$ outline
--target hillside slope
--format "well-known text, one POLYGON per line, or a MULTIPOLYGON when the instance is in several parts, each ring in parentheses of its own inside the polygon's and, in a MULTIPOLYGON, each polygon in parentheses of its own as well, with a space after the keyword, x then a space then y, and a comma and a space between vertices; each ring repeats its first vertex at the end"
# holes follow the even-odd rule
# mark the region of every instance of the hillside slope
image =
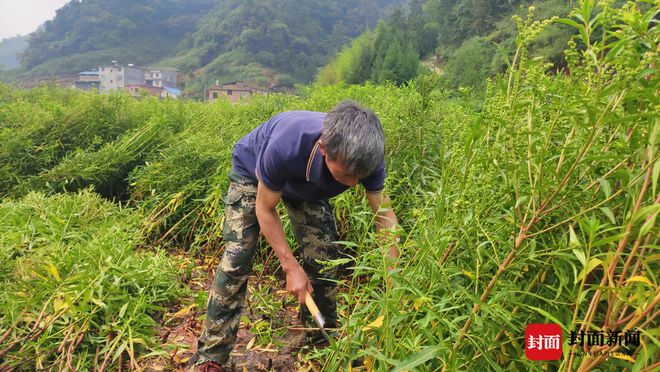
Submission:
POLYGON ((128 0, 87 0, 85 1, 71 1, 58 10, 55 18, 30 35, 28 47, 22 57, 22 67, 35 75, 50 75, 72 73, 114 60, 128 63, 147 64, 155 61, 173 52, 182 37, 195 31, 197 22, 205 14, 212 9, 216 1, 212 0, 189 0, 184 3, 176 0, 143 0, 138 3, 128 0))
POLYGON ((261 67, 275 70, 280 75, 275 77, 278 83, 289 84, 295 81, 310 82, 318 68, 328 61, 329 56, 362 32, 365 28, 374 26, 379 19, 387 14, 389 5, 404 3, 400 0, 368 0, 357 3, 347 0, 324 1, 318 0, 293 0, 285 1, 259 0, 243 1, 234 0, 224 2, 200 22, 199 28, 190 41, 190 49, 178 57, 179 66, 185 69, 192 69, 196 66, 204 67, 204 71, 209 77, 246 78, 255 78, 262 75, 261 67))
POLYGON ((70 75, 113 60, 141 65, 165 65, 179 68, 184 81, 193 79, 188 90, 201 91, 202 84, 218 80, 243 79, 264 86, 275 83, 291 86, 294 82, 310 82, 318 68, 327 62, 328 57, 387 13, 389 5, 403 3, 403 0, 367 0, 356 4, 347 0, 321 1, 290 0, 277 2, 270 0, 192 0, 183 2, 174 0, 145 0, 138 2, 126 0, 87 0, 70 2, 57 11, 56 17, 29 36, 29 45, 22 56, 20 68, 4 74, 2 80, 19 81, 38 77, 70 75))

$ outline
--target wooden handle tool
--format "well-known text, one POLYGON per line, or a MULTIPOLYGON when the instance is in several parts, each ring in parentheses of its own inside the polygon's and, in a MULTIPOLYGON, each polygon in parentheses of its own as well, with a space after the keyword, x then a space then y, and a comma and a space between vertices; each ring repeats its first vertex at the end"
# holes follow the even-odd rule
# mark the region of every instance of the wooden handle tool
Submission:
POLYGON ((313 318, 315 322, 326 339, 331 343, 332 345, 334 341, 329 335, 326 331, 324 327, 325 323, 325 320, 314 301, 309 292, 306 292, 305 303, 313 318))

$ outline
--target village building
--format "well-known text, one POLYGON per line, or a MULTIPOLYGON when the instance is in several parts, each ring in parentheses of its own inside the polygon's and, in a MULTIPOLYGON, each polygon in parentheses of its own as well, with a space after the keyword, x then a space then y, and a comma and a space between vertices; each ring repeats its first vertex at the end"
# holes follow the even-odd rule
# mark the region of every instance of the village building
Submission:
POLYGON ((99 89, 100 93, 107 93, 114 90, 123 90, 126 85, 145 85, 144 73, 142 69, 135 67, 131 64, 125 67, 113 61, 113 65, 99 67, 100 86, 99 89))
POLYGON ((135 84, 124 85, 124 90, 130 93, 133 97, 151 96, 155 96, 160 97, 164 88, 156 87, 144 84, 134 85, 135 84))
POLYGON ((158 87, 177 87, 177 80, 178 70, 174 68, 152 68, 145 71, 145 78, 146 84, 158 87))
POLYGON ((84 71, 79 73, 78 81, 77 79, 72 86, 77 89, 89 91, 98 91, 100 83, 99 72, 98 70, 92 70, 88 71, 84 71))
POLYGON ((181 94, 181 90, 177 88, 177 76, 178 70, 173 68, 161 68, 143 69, 130 64, 123 66, 114 61, 112 65, 100 66, 98 71, 84 71, 79 74, 79 79, 74 85, 75 88, 92 90, 95 81, 96 87, 100 93, 107 93, 118 90, 125 90, 135 97, 140 97, 146 95, 155 96, 161 98, 178 98, 181 94))
POLYGON ((208 102, 213 102, 219 99, 228 99, 230 102, 235 103, 244 98, 250 97, 254 94, 261 93, 267 93, 266 91, 258 88, 249 86, 242 81, 233 81, 235 82, 226 83, 221 85, 216 82, 216 84, 208 89, 206 97, 208 102))
POLYGON ((168 98, 177 99, 181 94, 181 90, 177 88, 169 87, 160 87, 148 85, 127 85, 123 88, 134 97, 153 96, 163 98, 168 98))

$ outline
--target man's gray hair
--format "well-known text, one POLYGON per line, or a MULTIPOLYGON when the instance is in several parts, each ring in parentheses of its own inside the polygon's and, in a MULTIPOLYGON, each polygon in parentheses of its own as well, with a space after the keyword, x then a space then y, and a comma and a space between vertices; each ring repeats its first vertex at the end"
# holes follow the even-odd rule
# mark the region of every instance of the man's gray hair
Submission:
POLYGON ((332 111, 328 113, 324 121, 321 139, 327 155, 330 159, 339 161, 346 169, 349 174, 363 178, 375 170, 381 163, 384 157, 384 135, 381 123, 375 113, 359 105, 353 101, 347 100, 334 107, 332 111))

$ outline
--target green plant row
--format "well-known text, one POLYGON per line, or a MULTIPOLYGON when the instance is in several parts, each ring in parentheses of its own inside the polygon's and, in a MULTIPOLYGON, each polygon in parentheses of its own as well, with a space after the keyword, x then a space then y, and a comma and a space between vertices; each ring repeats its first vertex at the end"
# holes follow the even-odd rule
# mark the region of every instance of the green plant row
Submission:
POLYGON ((162 249, 142 250, 136 249, 144 242, 139 233, 140 215, 132 210, 120 207, 103 199, 89 189, 79 192, 48 197, 40 193, 30 193, 19 201, 6 200, 0 206, 0 280, 3 289, 0 293, 0 325, 2 332, 0 343, 0 360, 3 367, 19 367, 25 370, 56 368, 80 370, 116 366, 122 353, 132 368, 137 366, 138 358, 159 347, 154 338, 165 305, 187 294, 178 281, 178 270, 174 260, 162 249))

